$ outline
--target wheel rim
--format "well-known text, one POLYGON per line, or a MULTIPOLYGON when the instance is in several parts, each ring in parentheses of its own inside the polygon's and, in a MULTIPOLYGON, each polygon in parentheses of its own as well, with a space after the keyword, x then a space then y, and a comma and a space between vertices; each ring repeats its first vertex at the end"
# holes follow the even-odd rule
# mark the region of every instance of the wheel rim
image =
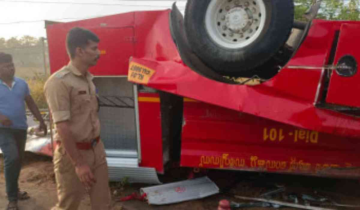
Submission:
POLYGON ((263 0, 212 0, 209 5, 206 13, 205 22, 207 32, 213 41, 221 47, 231 49, 238 49, 246 47, 256 41, 264 29, 266 17, 266 9, 263 0))

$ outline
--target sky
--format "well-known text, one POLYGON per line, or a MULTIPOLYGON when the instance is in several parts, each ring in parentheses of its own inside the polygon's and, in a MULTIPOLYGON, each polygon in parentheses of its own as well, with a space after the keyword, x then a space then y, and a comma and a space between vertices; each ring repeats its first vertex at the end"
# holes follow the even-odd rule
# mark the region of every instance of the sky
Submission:
MULTIPOLYGON (((0 37, 7 39, 14 37, 21 37, 25 35, 28 35, 36 37, 46 37, 44 20, 50 20, 60 22, 66 22, 97 17, 133 11, 148 10, 163 10, 171 7, 175 0, 0 0, 0 37)), ((184 10, 186 4, 186 0, 177 0, 177 4, 180 10, 184 10)))

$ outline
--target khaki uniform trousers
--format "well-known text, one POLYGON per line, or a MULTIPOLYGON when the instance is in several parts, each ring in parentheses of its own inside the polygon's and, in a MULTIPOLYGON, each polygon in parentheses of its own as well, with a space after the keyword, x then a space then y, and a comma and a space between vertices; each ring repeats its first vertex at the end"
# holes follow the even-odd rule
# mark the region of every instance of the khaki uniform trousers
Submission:
MULTIPOLYGON (((80 181, 75 171, 75 168, 72 163, 64 148, 61 145, 56 148, 54 156, 54 168, 57 185, 58 203, 52 210, 77 210, 83 197, 86 193, 84 186, 80 181)), ((109 210, 111 205, 111 198, 109 186, 108 169, 104 147, 104 146, 101 140, 92 150, 79 150, 83 157, 87 162, 91 169, 96 179, 96 182, 89 192, 91 202, 92 210, 109 210)))

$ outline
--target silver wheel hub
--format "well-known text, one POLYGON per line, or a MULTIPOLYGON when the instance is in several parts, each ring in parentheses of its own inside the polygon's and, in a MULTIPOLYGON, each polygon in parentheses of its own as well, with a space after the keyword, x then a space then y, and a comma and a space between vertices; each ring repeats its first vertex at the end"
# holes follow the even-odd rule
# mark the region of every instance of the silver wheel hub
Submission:
POLYGON ((264 0, 211 0, 207 10, 205 19, 206 29, 209 35, 215 43, 224 48, 233 49, 238 49, 246 47, 255 41, 260 35, 264 28, 266 19, 266 12, 264 0))
POLYGON ((250 18, 247 12, 243 8, 239 7, 236 7, 232 9, 226 14, 226 25, 230 30, 235 31, 239 31, 243 29, 249 24, 251 24, 250 18))

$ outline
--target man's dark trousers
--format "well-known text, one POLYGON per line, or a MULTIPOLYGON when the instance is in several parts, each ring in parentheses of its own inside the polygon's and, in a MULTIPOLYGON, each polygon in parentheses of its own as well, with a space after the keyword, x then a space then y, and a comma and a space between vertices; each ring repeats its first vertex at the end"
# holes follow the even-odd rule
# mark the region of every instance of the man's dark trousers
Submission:
POLYGON ((0 128, 0 148, 2 151, 4 158, 5 177, 6 183, 6 190, 8 197, 9 201, 18 201, 18 193, 19 189, 18 185, 18 181, 21 169, 21 166, 24 154, 26 140, 27 136, 27 130, 16 129, 0 128))

